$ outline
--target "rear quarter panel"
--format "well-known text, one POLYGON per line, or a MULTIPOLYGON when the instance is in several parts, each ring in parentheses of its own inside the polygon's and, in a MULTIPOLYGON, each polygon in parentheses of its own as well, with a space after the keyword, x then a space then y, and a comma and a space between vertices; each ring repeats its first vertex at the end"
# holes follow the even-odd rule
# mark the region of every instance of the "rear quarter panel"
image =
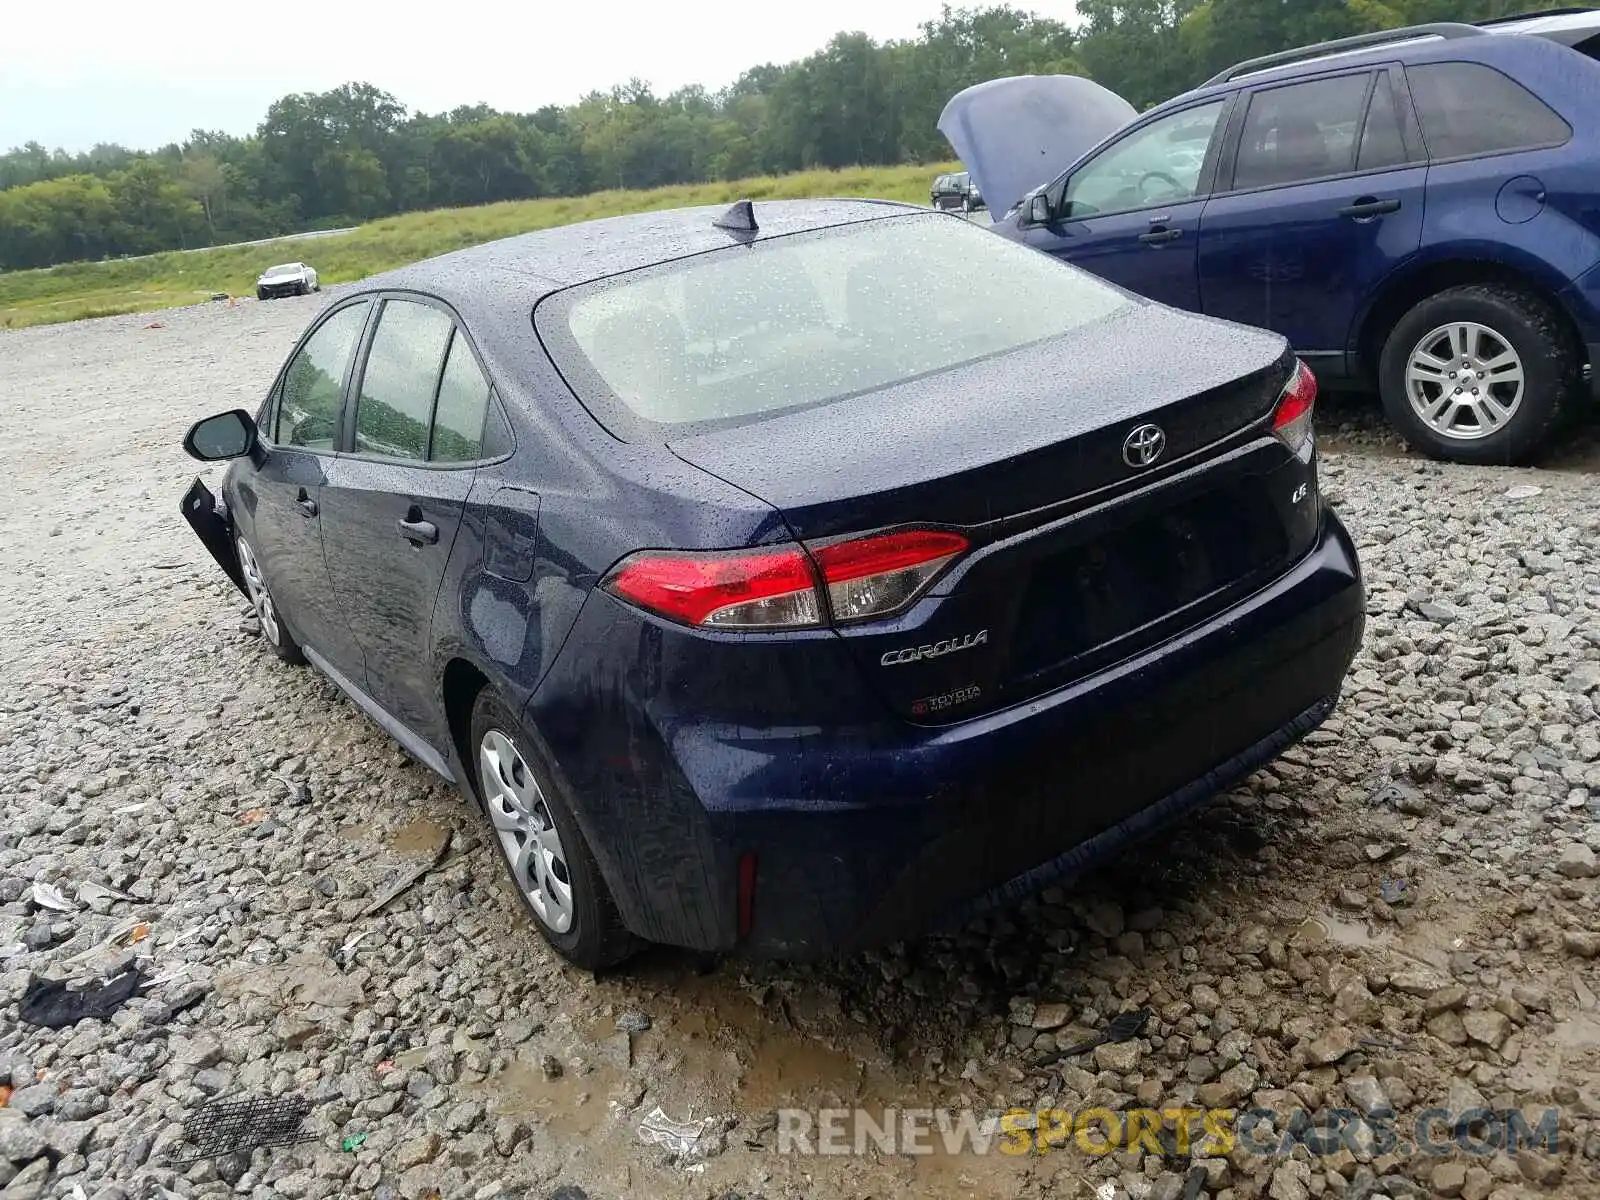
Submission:
MULTIPOLYGON (((1472 61, 1496 69, 1534 92, 1572 126, 1571 140, 1561 146, 1429 163, 1426 204, 1421 247, 1387 280, 1386 291, 1441 263, 1486 262, 1512 269, 1555 297, 1600 260, 1600 64, 1569 48, 1535 37, 1488 37, 1470 40, 1470 54, 1453 42, 1407 61, 1408 70, 1435 61, 1472 61)), ((1355 353, 1364 317, 1382 297, 1376 293, 1357 317, 1348 346, 1355 353)))

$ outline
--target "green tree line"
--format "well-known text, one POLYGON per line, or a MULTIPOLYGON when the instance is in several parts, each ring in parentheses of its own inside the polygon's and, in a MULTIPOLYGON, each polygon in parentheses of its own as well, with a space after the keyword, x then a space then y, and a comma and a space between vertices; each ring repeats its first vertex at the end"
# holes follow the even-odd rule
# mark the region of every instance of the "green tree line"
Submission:
POLYGON ((742 177, 814 168, 944 161, 951 151, 934 125, 947 98, 970 84, 1012 73, 1077 73, 1093 78, 1143 108, 1176 94, 1239 59, 1317 40, 1429 20, 1472 20, 1518 10, 1503 0, 1079 0, 1076 27, 1007 7, 945 8, 912 39, 877 42, 861 33, 839 33, 822 50, 794 63, 752 67, 720 93, 693 85, 660 97, 642 80, 525 114, 467 105, 442 114, 413 112, 393 96, 367 83, 351 83, 321 94, 292 94, 275 101, 252 136, 197 130, 187 139, 147 153, 109 144, 75 155, 29 143, 0 156, 0 270, 209 245, 360 222, 394 212, 742 177))

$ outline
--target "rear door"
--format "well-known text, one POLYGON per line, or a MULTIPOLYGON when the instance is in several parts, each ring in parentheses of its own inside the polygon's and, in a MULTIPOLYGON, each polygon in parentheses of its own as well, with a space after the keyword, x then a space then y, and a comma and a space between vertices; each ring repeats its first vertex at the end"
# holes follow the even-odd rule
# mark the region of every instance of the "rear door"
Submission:
POLYGON ((361 652, 333 594, 323 552, 321 508, 327 477, 338 466, 336 451, 346 384, 373 303, 361 300, 333 310, 304 339, 287 364, 275 387, 254 469, 239 476, 240 521, 250 539, 271 592, 301 642, 316 651, 343 672, 359 679, 363 666, 361 652))
POLYGON ((1286 337, 1309 362, 1344 374, 1346 345, 1358 310, 1396 266, 1417 251, 1422 235, 1427 167, 1419 138, 1403 117, 1397 69, 1372 67, 1260 88, 1244 93, 1219 173, 1219 189, 1205 205, 1199 232, 1200 296, 1206 314, 1270 328, 1286 337))
POLYGON ((333 584, 365 656, 367 693, 415 733, 435 735, 438 709, 429 636, 434 606, 479 457, 490 386, 465 335, 446 307, 416 294, 385 297, 352 386, 344 440, 351 452, 330 465, 323 503, 324 547, 333 584))
POLYGON ((1197 271, 1197 236, 1229 102, 1226 96, 1204 101, 1135 126, 1073 171, 1065 183, 1056 221, 1023 229, 1024 241, 1147 297, 1181 308, 1199 310, 1200 298, 1197 271))

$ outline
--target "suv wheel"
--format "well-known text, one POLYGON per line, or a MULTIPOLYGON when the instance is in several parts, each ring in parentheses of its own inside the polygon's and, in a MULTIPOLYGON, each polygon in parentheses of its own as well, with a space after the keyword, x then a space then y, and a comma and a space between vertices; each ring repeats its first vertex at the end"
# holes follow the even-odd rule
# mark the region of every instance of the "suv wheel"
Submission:
POLYGON ((244 537, 236 537, 236 552, 248 595, 255 612, 261 635, 279 658, 293 665, 304 665, 306 660, 300 647, 288 629, 269 591, 255 553, 244 537))
POLYGON ((551 774, 547 771, 518 719, 491 689, 479 693, 472 712, 471 733, 476 790, 520 899, 544 938, 561 956, 580 967, 594 972, 620 961, 636 948, 637 943, 622 925, 609 892, 585 840, 551 774))
POLYGON ((1520 464, 1539 452, 1558 426, 1580 379, 1580 357, 1557 311, 1545 299, 1521 289, 1499 285, 1474 285, 1445 290, 1418 303, 1397 323, 1384 345, 1379 364, 1379 388, 1388 417, 1409 441, 1433 457, 1473 464, 1520 464))

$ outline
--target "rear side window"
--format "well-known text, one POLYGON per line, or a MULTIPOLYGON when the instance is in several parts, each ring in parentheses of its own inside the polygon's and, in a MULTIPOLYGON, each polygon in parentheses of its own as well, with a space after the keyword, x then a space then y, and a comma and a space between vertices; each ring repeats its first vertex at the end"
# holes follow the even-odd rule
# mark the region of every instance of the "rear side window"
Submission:
POLYGON ((441 379, 434 420, 430 457, 433 461, 452 462, 469 462, 479 458, 490 391, 490 386, 477 365, 463 335, 458 331, 452 340, 441 379))
POLYGON ((331 452, 337 438, 342 406, 342 388, 346 369, 367 317, 369 303, 363 302, 340 309, 329 316, 311 335, 291 361, 283 378, 274 440, 281 445, 331 452))
POLYGON ((364 454, 420 461, 426 459, 432 408, 441 366, 454 323, 448 314, 434 307, 414 302, 390 300, 385 305, 366 360, 356 412, 355 451, 364 454))
POLYGON ((1436 160, 1482 155, 1564 143, 1572 132, 1566 121, 1526 88, 1500 72, 1478 63, 1450 62, 1408 67, 1406 73, 1430 157, 1436 160))
POLYGON ((1233 181, 1236 189, 1262 188, 1348 173, 1354 169, 1356 145, 1372 75, 1366 73, 1321 79, 1257 92, 1250 98, 1233 181))
POLYGON ((1373 171, 1405 164, 1409 158, 1404 144, 1398 110, 1389 76, 1380 74, 1377 79, 1368 110, 1357 157, 1357 171, 1373 171))

